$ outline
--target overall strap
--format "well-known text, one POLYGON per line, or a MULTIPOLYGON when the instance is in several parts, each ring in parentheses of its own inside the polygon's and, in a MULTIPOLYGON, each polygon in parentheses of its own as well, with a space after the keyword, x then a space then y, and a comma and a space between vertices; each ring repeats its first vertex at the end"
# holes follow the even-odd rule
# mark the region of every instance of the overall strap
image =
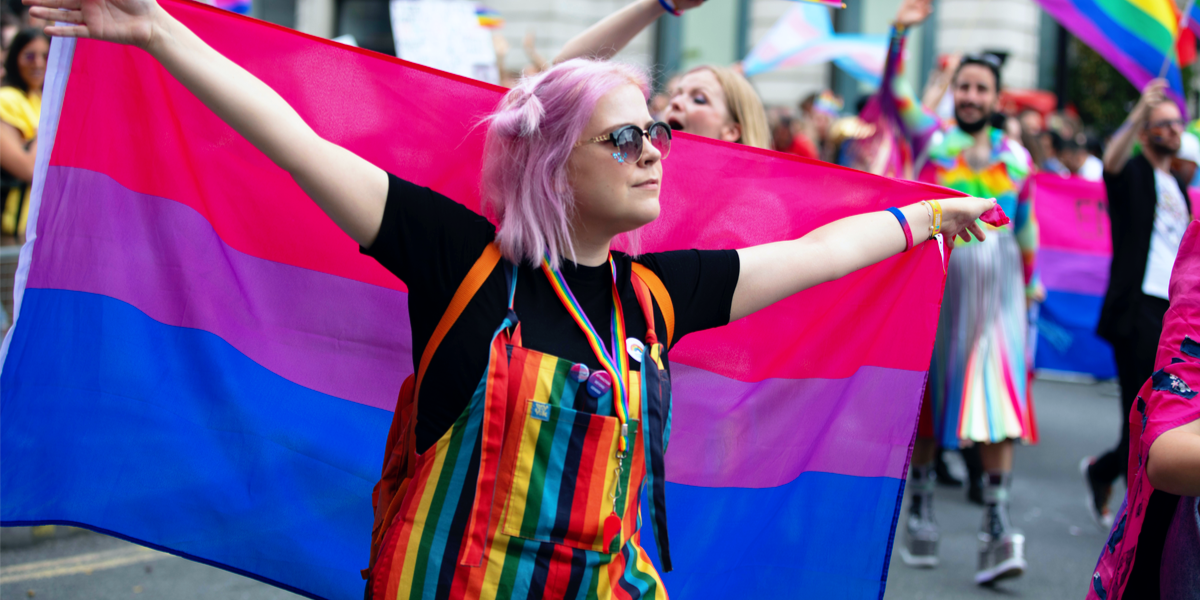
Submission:
POLYGON ((667 526, 667 511, 665 493, 665 437, 666 423, 669 417, 670 390, 664 381, 665 369, 660 353, 664 348, 655 336, 653 308, 650 298, 652 293, 658 302, 668 328, 668 344, 673 330, 673 312, 669 296, 661 282, 650 270, 635 262, 632 282, 647 323, 646 345, 642 362, 642 431, 646 465, 646 472, 643 484, 648 490, 648 515, 654 530, 654 537, 664 572, 671 572, 672 564, 667 526))
MULTIPOLYGON (((673 344, 674 322, 673 305, 670 296, 662 282, 656 274, 647 267, 637 262, 632 262, 632 271, 636 291, 638 287, 637 282, 643 283, 649 290, 658 304, 664 318, 667 336, 665 345, 668 349, 673 344)), ((647 318, 648 328, 653 328, 654 320, 651 312, 651 316, 647 318)), ((639 298, 639 304, 643 299, 639 298)))
POLYGON ((425 373, 437 348, 470 301, 494 269, 501 257, 498 245, 494 241, 486 247, 459 286, 425 347, 417 370, 413 403, 417 401, 425 373))
POLYGON ((483 407, 479 430, 478 472, 476 478, 475 492, 458 557, 459 564, 471 567, 482 566, 487 543, 492 506, 499 475, 508 399, 508 383, 509 366, 507 358, 507 347, 512 341, 512 335, 519 335, 519 321, 513 308, 518 270, 517 264, 509 265, 510 269, 507 277, 508 287, 508 307, 505 318, 494 333, 490 345, 488 366, 485 375, 486 384, 477 391, 483 393, 483 407))
POLYGON ((415 430, 417 407, 417 396, 421 382, 435 352, 449 330, 499 261, 501 253, 494 242, 486 247, 460 285, 434 331, 422 354, 417 373, 406 378, 397 399, 397 403, 385 450, 384 464, 380 481, 375 487, 373 494, 376 515, 373 532, 369 567, 361 573, 368 580, 376 564, 380 547, 392 521, 399 510, 409 483, 415 474, 416 452, 415 430))

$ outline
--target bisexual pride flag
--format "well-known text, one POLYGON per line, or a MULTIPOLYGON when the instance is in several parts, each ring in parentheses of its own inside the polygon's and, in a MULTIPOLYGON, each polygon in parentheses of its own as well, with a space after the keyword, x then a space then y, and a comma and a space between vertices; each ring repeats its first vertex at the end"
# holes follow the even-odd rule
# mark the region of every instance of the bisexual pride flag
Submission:
MULTIPOLYGON (((29 232, 18 270, 16 320, 0 351, 0 521, 3 525, 76 524, 241 573, 312 597, 361 599, 373 524, 371 500, 397 395, 413 364, 405 287, 338 230, 287 174, 217 118, 140 49, 94 41, 57 39, 52 43, 29 232)), ((942 296, 943 273, 936 245, 927 245, 801 294, 720 329, 691 335, 673 349, 676 401, 667 471, 675 570, 664 578, 675 598, 881 597, 942 296)), ((182 0, 161 0, 164 7, 217 49, 279 91, 319 134, 396 174, 478 209, 484 119, 499 102, 503 89, 182 0)), ((797 237, 837 218, 952 193, 765 151, 680 134, 665 168, 661 218, 645 230, 646 249, 733 248, 797 237)))
POLYGON ((1103 299, 1108 285, 1112 246, 1105 188, 1103 182, 1064 177, 1050 173, 1035 175, 1039 219, 1057 226, 1040 228, 1038 264, 1047 295, 1039 310, 1038 321, 1038 337, 1035 367, 1040 370, 1105 379, 1117 376, 1111 345, 1095 334, 1103 299))

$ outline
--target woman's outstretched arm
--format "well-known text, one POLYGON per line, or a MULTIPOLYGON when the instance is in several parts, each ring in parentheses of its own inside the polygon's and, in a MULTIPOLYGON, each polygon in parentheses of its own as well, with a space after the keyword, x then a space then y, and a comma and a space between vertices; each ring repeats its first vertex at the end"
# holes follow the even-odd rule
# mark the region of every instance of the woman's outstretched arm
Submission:
POLYGON ((288 173, 336 224, 362 246, 370 246, 379 231, 388 188, 387 173, 351 152, 319 137, 286 101, 256 77, 214 50, 152 0, 23 0, 34 17, 70 24, 45 27, 50 36, 92 38, 141 47, 220 118, 288 173))
MULTIPOLYGON (((554 60, 554 65, 570 59, 583 57, 606 60, 610 58, 626 46, 635 36, 667 12, 658 0, 636 0, 610 15, 570 40, 554 60)), ((673 6, 680 12, 700 6, 704 0, 666 0, 667 4, 673 6)))
MULTIPOLYGON (((770 243, 738 250, 740 265, 739 279, 733 295, 730 320, 736 320, 810 287, 836 279, 862 268, 881 261, 905 250, 906 238, 897 218, 888 212, 882 211, 848 217, 823 226, 796 240, 770 243)), ((943 214, 942 232, 948 244, 956 234, 967 242, 974 236, 982 240, 985 236, 975 220, 994 205, 994 200, 969 197, 940 200, 943 214)), ((919 203, 900 208, 912 231, 914 246, 927 239, 930 225, 929 211, 919 203)))

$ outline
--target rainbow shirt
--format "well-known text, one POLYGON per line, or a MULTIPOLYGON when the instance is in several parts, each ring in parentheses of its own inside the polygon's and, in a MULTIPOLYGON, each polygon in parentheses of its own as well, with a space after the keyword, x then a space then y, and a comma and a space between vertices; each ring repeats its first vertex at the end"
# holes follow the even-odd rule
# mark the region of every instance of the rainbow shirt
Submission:
MULTIPOLYGON (((1037 224, 1032 207, 1032 160, 1028 152, 1015 141, 1007 138, 1000 130, 988 127, 993 152, 988 165, 979 171, 973 170, 967 163, 964 151, 974 143, 972 136, 952 126, 928 151, 928 160, 921 171, 920 180, 944 186, 976 197, 994 198, 1006 213, 1012 216, 1010 224, 998 228, 980 223, 987 230, 1014 230, 1021 251, 1027 292, 1032 292, 1038 284, 1034 272, 1038 238, 1037 224)), ((964 245, 960 238, 955 245, 964 245)), ((973 239, 969 244, 979 243, 973 239)))

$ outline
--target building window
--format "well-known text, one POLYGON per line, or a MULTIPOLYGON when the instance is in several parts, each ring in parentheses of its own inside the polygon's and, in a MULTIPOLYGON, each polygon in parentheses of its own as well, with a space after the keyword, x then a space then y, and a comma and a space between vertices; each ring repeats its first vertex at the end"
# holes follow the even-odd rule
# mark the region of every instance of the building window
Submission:
POLYGON ((289 28, 296 28, 296 0, 253 0, 251 14, 256 18, 289 28))
POLYGON ((740 60, 746 55, 749 30, 749 11, 751 0, 723 0, 715 2, 706 2, 702 9, 688 11, 679 17, 665 16, 660 18, 657 28, 657 52, 656 63, 666 78, 702 65, 730 66, 740 60))
POLYGON ((337 0, 337 19, 336 36, 353 35, 359 47, 394 56, 396 51, 391 25, 389 0, 337 0))

